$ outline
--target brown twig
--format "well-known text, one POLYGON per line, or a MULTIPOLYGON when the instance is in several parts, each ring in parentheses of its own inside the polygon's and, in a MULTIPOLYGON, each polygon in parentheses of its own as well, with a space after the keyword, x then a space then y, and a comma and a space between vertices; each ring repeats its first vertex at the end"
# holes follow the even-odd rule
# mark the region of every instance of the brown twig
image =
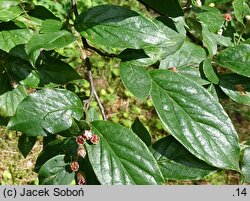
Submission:
MULTIPOLYGON (((93 51, 93 47, 89 46, 86 39, 82 36, 81 37, 82 43, 83 45, 84 53, 82 53, 82 59, 84 59, 87 69, 87 73, 88 79, 90 83, 91 89, 91 93, 90 97, 85 103, 85 104, 87 108, 85 109, 88 109, 90 101, 92 100, 92 96, 94 96, 98 104, 98 106, 101 112, 102 116, 104 120, 107 120, 106 114, 105 113, 104 108, 96 91, 95 88, 94 84, 93 79, 91 68, 91 63, 89 57, 88 49, 92 49, 93 51)), ((75 0, 71 0, 72 5, 72 9, 74 13, 75 17, 79 16, 77 7, 76 2, 75 0)), ((101 51, 98 50, 99 51, 96 52, 100 54, 101 51)), ((94 51, 96 51, 97 49, 94 48, 94 51)))

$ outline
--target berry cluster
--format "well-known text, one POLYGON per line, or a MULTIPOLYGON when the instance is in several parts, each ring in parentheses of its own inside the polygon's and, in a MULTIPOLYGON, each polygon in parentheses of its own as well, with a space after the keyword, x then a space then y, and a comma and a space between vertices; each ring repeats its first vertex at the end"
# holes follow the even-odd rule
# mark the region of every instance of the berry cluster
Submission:
POLYGON ((88 139, 89 141, 90 139, 90 142, 94 144, 98 144, 99 140, 99 137, 95 134, 93 134, 91 130, 85 130, 84 134, 77 136, 76 140, 79 145, 84 145, 88 139))

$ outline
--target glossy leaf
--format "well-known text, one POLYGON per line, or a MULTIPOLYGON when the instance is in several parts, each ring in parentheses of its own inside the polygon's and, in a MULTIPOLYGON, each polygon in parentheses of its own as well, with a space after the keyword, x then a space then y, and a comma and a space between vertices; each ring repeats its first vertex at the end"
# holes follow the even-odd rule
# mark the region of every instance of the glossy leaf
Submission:
POLYGON ((92 131, 100 137, 99 144, 87 145, 87 149, 90 162, 98 179, 102 185, 114 185, 121 184, 125 185, 132 184, 144 185, 148 184, 162 184, 164 180, 159 169, 155 160, 145 144, 141 141, 138 136, 128 129, 118 124, 113 123, 104 121, 95 121, 91 123, 92 131))
POLYGON ((60 30, 62 27, 63 23, 60 21, 52 19, 47 19, 43 21, 41 25, 40 33, 56 32, 60 30))
POLYGON ((241 44, 236 46, 228 48, 219 53, 218 58, 218 64, 230 69, 235 72, 244 76, 250 77, 250 44, 241 44))
POLYGON ((139 2, 144 2, 145 4, 149 6, 155 10, 159 13, 166 16, 170 17, 174 17, 183 16, 183 12, 181 7, 179 3, 179 1, 173 0, 161 1, 163 0, 142 0, 139 2))
POLYGON ((24 87, 25 86, 20 85, 19 86, 11 91, 9 91, 5 93, 0 96, 0 115, 4 117, 9 117, 14 115, 16 111, 16 109, 20 102, 27 96, 26 91, 24 87))
POLYGON ((217 43, 215 38, 214 37, 213 32, 212 34, 204 24, 202 27, 202 32, 203 42, 204 46, 208 49, 209 54, 211 57, 215 55, 217 51, 217 43))
POLYGON ((24 11, 18 6, 10 6, 3 8, 0 4, 0 21, 8 22, 9 21, 17 17, 23 13, 24 11))
POLYGON ((243 19, 244 19, 246 15, 250 15, 250 9, 245 0, 234 0, 232 4, 233 4, 234 12, 236 19, 244 25, 243 19))
POLYGON ((68 45, 76 40, 76 37, 69 32, 65 30, 60 30, 60 31, 44 33, 42 34, 38 33, 33 36, 28 42, 25 46, 25 49, 30 58, 32 64, 35 65, 35 62, 39 54, 38 54, 41 49, 46 50, 51 50, 64 47, 68 45))
POLYGON ((250 170, 249 172, 250 168, 250 147, 246 148, 243 151, 243 155, 241 163, 241 170, 243 174, 243 178, 242 180, 247 183, 250 183, 250 170))
POLYGON ((26 134, 22 134, 19 138, 18 143, 18 148, 19 150, 25 158, 26 158, 26 157, 30 152, 35 144, 37 138, 32 136, 27 136, 26 134))
POLYGON ((238 103, 248 105, 250 105, 250 78, 245 77, 240 75, 234 74, 226 74, 220 76, 220 80, 219 85, 220 87, 223 91, 226 94, 233 100, 238 103))
POLYGON ((141 122, 139 118, 137 117, 134 121, 132 125, 132 130, 145 144, 149 147, 151 144, 151 136, 147 129, 144 126, 141 122))
POLYGON ((157 56, 157 58, 171 54, 180 48, 183 42, 183 37, 176 32, 159 22, 157 24, 149 19, 140 15, 133 11, 123 7, 111 5, 103 5, 94 7, 83 13, 77 18, 75 25, 76 29, 88 40, 95 45, 101 47, 110 48, 105 51, 113 52, 114 48, 121 51, 127 48, 136 49, 143 49, 147 55, 153 58, 157 56))
POLYGON ((154 70, 150 72, 150 74, 153 81, 151 95, 157 112, 166 129, 189 151, 198 158, 215 167, 235 170, 239 170, 239 140, 236 132, 228 116, 219 103, 213 98, 211 94, 202 87, 191 80, 183 76, 178 73, 165 70, 154 70))
POLYGON ((26 43, 30 39, 32 35, 30 31, 27 29, 15 29, 13 30, 8 30, 0 31, 0 49, 4 50, 4 51, 8 52, 17 45, 26 43))
POLYGON ((39 185, 69 185, 73 181, 75 174, 74 172, 70 172, 69 168, 66 167, 69 165, 69 164, 64 161, 64 155, 60 155, 56 156, 47 161, 41 168, 38 174, 39 180, 39 185))
POLYGON ((166 69, 172 67, 190 66, 198 67, 201 62, 206 58, 206 53, 204 49, 197 45, 188 41, 185 41, 181 48, 176 52, 175 53, 170 55, 163 59, 160 63, 160 68, 162 69, 166 69))
POLYGON ((200 160, 193 155, 176 140, 173 136, 168 136, 161 139, 153 144, 151 149, 153 154, 157 161, 163 174, 165 179, 182 180, 189 180, 200 179, 210 174, 217 169, 213 167, 200 160))
POLYGON ((22 132, 29 136, 46 136, 46 131, 50 133, 57 133, 64 130, 68 129, 72 124, 72 118, 79 120, 83 116, 82 105, 81 100, 73 93, 69 91, 62 89, 44 89, 31 94, 28 96, 18 105, 16 113, 11 119, 8 125, 9 129, 17 130, 22 132))
POLYGON ((210 84, 208 88, 207 87, 208 92, 212 95, 217 102, 219 102, 219 97, 218 97, 216 89, 214 85, 212 84, 210 84))
POLYGON ((203 63, 203 70, 205 75, 208 80, 214 84, 218 84, 219 83, 219 79, 216 73, 215 72, 213 67, 211 63, 211 59, 206 59, 203 63))
POLYGON ((144 67, 139 66, 135 66, 131 65, 128 63, 121 63, 120 68, 120 75, 123 83, 130 92, 138 98, 142 100, 146 98, 149 94, 151 89, 151 80, 149 75, 147 71, 144 67))

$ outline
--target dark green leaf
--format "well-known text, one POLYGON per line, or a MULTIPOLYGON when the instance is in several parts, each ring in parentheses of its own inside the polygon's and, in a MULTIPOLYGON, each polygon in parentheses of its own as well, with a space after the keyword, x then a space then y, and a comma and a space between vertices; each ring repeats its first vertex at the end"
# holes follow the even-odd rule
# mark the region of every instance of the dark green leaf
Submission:
POLYGON ((214 85, 212 84, 210 84, 207 90, 208 90, 208 91, 214 98, 218 103, 219 101, 219 97, 218 97, 216 89, 214 85))
POLYGON ((88 40, 95 45, 101 47, 110 52, 114 52, 114 48, 121 51, 127 48, 136 49, 143 49, 148 56, 159 59, 172 53, 179 49, 183 42, 183 37, 176 32, 159 22, 154 22, 149 19, 142 16, 135 12, 123 7, 111 5, 103 5, 94 7, 83 13, 77 18, 75 25, 76 29, 88 40))
POLYGON ((69 32, 65 30, 60 30, 60 31, 44 33, 42 34, 38 33, 33 36, 28 42, 25 47, 25 49, 30 58, 31 63, 34 65, 36 60, 39 55, 39 53, 42 49, 45 50, 51 50, 60 48, 64 47, 68 45, 76 40, 76 37, 69 32))
POLYGON ((40 33, 55 32, 59 31, 61 28, 63 24, 62 22, 57 20, 52 19, 48 19, 43 21, 41 26, 40 33))
POLYGON ((228 116, 219 103, 214 99, 210 93, 205 90, 202 86, 198 85, 193 81, 178 73, 165 70, 154 70, 150 72, 150 74, 153 81, 151 94, 155 107, 160 118, 166 128, 185 148, 198 158, 215 167, 235 170, 239 170, 239 153, 240 155, 239 140, 237 134, 228 116))
POLYGON ((244 76, 250 77, 250 44, 241 44, 236 46, 228 48, 219 53, 218 58, 218 64, 230 69, 235 72, 244 76))
POLYGON ((11 87, 8 75, 6 74, 8 73, 4 73, 0 72, 0 87, 1 85, 0 90, 0 95, 1 95, 10 90, 11 90, 11 87))
POLYGON ((40 84, 42 85, 51 83, 60 84, 65 84, 73 80, 80 79, 81 79, 81 76, 77 73, 75 69, 74 69, 68 64, 58 59, 51 57, 46 57, 46 61, 41 65, 37 66, 38 74, 39 77, 41 81, 40 84))
POLYGON ((5 30, 0 32, 0 49, 4 50, 4 51, 8 52, 17 45, 26 43, 27 42, 28 42, 32 35, 32 33, 27 29, 17 29, 13 30, 5 30))
POLYGON ((49 160, 43 165, 39 171, 38 175, 39 179, 39 184, 42 185, 69 185, 73 181, 75 174, 74 172, 70 172, 67 167, 69 164, 64 162, 64 155, 59 155, 54 157, 49 160))
POLYGON ((137 117, 133 123, 132 125, 132 129, 135 134, 149 147, 151 144, 151 136, 147 129, 144 126, 141 122, 139 118, 137 117))
POLYGON ((27 96, 26 91, 24 86, 20 85, 18 85, 18 87, 11 91, 9 91, 5 93, 0 96, 0 115, 4 117, 9 117, 14 115, 16 111, 16 109, 20 102, 27 96))
POLYGON ((218 84, 219 83, 219 79, 216 73, 215 72, 213 67, 211 63, 211 59, 206 59, 205 61, 204 59, 203 66, 203 70, 205 75, 208 80, 214 84, 218 84))
POLYGON ((183 16, 183 12, 178 0, 169 0, 165 1, 159 0, 142 0, 139 2, 144 2, 144 3, 152 8, 159 13, 166 16, 170 17, 174 17, 183 16))
POLYGON ((27 134, 29 136, 39 136, 37 135, 46 136, 45 130, 50 133, 57 133, 64 130, 68 129, 72 124, 72 118, 79 120, 83 116, 82 105, 81 100, 73 93, 69 91, 62 89, 44 89, 31 94, 28 96, 18 105, 16 113, 11 119, 8 125, 9 129, 17 130, 27 134))
POLYGON ((233 100, 238 103, 248 105, 250 105, 250 78, 245 77, 240 75, 234 74, 226 74, 220 76, 220 80, 219 85, 222 90, 233 100))
POLYGON ((18 6, 10 6, 3 8, 0 4, 0 21, 8 22, 9 21, 17 17, 23 13, 24 11, 18 6))
POLYGON ((131 184, 145 185, 148 184, 162 184, 164 181, 160 171, 155 160, 145 144, 142 142, 138 136, 128 129, 118 124, 113 123, 105 121, 95 121, 91 123, 92 131, 100 137, 99 144, 87 145, 87 149, 90 162, 93 168, 98 179, 102 185, 107 185, 124 184, 122 185, 131 184))
POLYGON ((250 147, 246 148, 243 151, 243 157, 241 163, 241 168, 243 175, 243 179, 241 179, 245 182, 250 183, 250 170, 249 172, 250 168, 250 147))
POLYGON ((18 148, 19 150, 25 158, 26 158, 26 157, 30 152, 35 144, 37 138, 32 136, 27 136, 26 134, 22 134, 19 139, 18 142, 18 148))
POLYGON ((197 45, 188 41, 185 41, 181 48, 173 54, 170 55, 163 59, 160 64, 160 68, 165 69, 172 67, 191 66, 198 67, 201 62, 206 58, 206 53, 204 49, 197 45))
POLYGON ((123 82, 123 83, 130 92, 138 98, 142 100, 146 98, 149 94, 151 89, 151 80, 149 75, 147 71, 144 67, 139 66, 135 66, 130 64, 126 62, 127 63, 121 63, 120 68, 120 75, 123 82))
POLYGON ((38 172, 43 165, 47 161, 52 158, 60 154, 66 154, 72 157, 76 157, 78 146, 78 145, 75 138, 68 138, 66 139, 56 139, 48 143, 43 150, 39 155, 36 162, 34 170, 36 172, 38 172))
POLYGON ((217 169, 213 167, 200 160, 193 155, 184 147, 176 140, 172 136, 168 136, 163 138, 152 145, 152 152, 158 163, 163 174, 165 179, 184 180, 188 180, 199 179, 203 178, 209 174, 210 174, 217 169))

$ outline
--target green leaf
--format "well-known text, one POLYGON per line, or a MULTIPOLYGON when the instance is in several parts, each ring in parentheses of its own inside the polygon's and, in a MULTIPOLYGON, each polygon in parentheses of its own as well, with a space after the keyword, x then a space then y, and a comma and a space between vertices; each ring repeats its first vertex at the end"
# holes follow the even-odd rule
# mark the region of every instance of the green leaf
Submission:
POLYGON ((216 39, 213 34, 213 33, 210 32, 207 27, 203 25, 202 28, 202 32, 203 42, 204 46, 208 49, 209 54, 211 57, 215 55, 217 51, 217 43, 216 39))
POLYGON ((143 100, 149 95, 151 88, 151 80, 146 68, 139 66, 135 66, 131 65, 128 63, 121 63, 120 68, 120 75, 123 83, 130 92, 138 98, 142 100, 143 100))
POLYGON ((143 185, 156 184, 162 184, 164 181, 160 171, 155 160, 145 144, 141 141, 139 137, 128 129, 118 124, 113 123, 105 121, 95 121, 91 123, 92 131, 100 137, 99 143, 94 145, 87 145, 87 150, 90 162, 98 179, 102 185, 116 185, 120 184, 124 185, 133 184, 143 185))
POLYGON ((37 138, 32 136, 27 136, 26 134, 22 134, 19 138, 18 143, 18 148, 19 150, 25 158, 26 158, 26 157, 30 152, 35 144, 37 138))
POLYGON ((29 136, 47 136, 46 131, 50 133, 57 133, 64 130, 68 129, 72 124, 72 118, 79 120, 83 116, 82 105, 81 100, 73 93, 69 91, 62 89, 44 89, 31 94, 28 96, 18 105, 16 113, 11 119, 8 125, 8 129, 17 130, 22 132, 29 136))
POLYGON ((153 81, 151 94, 155 108, 161 120, 168 131, 189 151, 198 158, 213 166, 226 169, 239 170, 239 153, 240 155, 239 140, 237 134, 228 116, 221 106, 212 96, 208 91, 193 81, 178 73, 165 70, 153 70, 149 72, 153 81))
POLYGON ((249 172, 250 168, 250 147, 246 148, 243 151, 243 156, 241 162, 241 170, 243 174, 242 180, 244 181, 242 182, 250 183, 250 170, 249 172))
POLYGON ((67 167, 69 164, 64 161, 64 155, 59 155, 54 157, 49 160, 43 165, 39 171, 38 175, 39 179, 39 185, 69 185, 73 181, 75 174, 74 172, 70 172, 67 167))
POLYGON ((159 13, 166 16, 170 17, 174 17, 183 16, 183 12, 181 7, 179 3, 179 1, 173 0, 161 1, 163 0, 142 0, 145 4, 149 6, 155 10, 159 13))
POLYGON ((25 87, 21 85, 18 85, 18 87, 11 91, 9 91, 0 96, 0 115, 4 117, 9 117, 14 115, 16 111, 16 109, 22 100, 27 96, 25 87))
POLYGON ((75 138, 69 138, 65 139, 57 139, 52 141, 48 143, 39 155, 36 161, 35 167, 34 170, 35 172, 39 172, 40 168, 50 159, 60 154, 65 154, 68 156, 72 157, 76 157, 78 146, 78 145, 75 138))
POLYGON ((212 33, 214 39, 216 40, 217 44, 223 46, 228 47, 232 47, 233 45, 232 39, 231 37, 227 37, 222 35, 212 33))
POLYGON ((203 6, 202 8, 201 6, 202 12, 196 14, 199 21, 206 25, 206 26, 210 32, 217 33, 223 25, 223 24, 225 20, 224 18, 218 9, 213 7, 209 7, 203 6))
POLYGON ((18 6, 10 6, 6 8, 7 7, 3 8, 0 4, 0 22, 2 21, 7 22, 17 17, 23 13, 24 11, 18 6))
POLYGON ((0 87, 1 85, 0 90, 0 95, 1 95, 10 90, 11 90, 11 86, 10 83, 9 78, 6 72, 2 73, 1 71, 0 73, 0 87))
POLYGON ((40 53, 41 50, 51 50, 60 48, 64 47, 68 45, 76 40, 76 37, 69 32, 65 30, 60 30, 60 31, 44 33, 40 34, 40 33, 35 34, 28 42, 25 47, 25 49, 30 58, 30 60, 33 66, 35 65, 35 62, 40 53))
POLYGON ((151 136, 147 129, 144 126, 141 122, 139 118, 137 117, 134 121, 132 125, 132 130, 145 144, 149 147, 151 144, 151 136))
POLYGON ((182 180, 188 180, 201 179, 210 174, 217 169, 213 167, 200 160, 193 155, 184 147, 172 136, 168 136, 161 139, 152 145, 152 152, 158 163, 165 179, 182 180))
POLYGON ((205 5, 209 5, 210 3, 223 4, 232 0, 205 0, 205 5))
POLYGON ((216 89, 214 85, 212 84, 210 84, 208 88, 207 87, 208 92, 212 95, 217 102, 219 102, 219 97, 218 97, 216 89))
POLYGON ((243 21, 243 20, 245 17, 245 16, 250 14, 250 9, 245 0, 234 0, 232 4, 233 4, 234 12, 236 19, 244 25, 245 25, 243 21))
POLYGON ((17 45, 22 44, 26 44, 24 43, 28 42, 32 35, 33 34, 29 31, 31 30, 23 29, 15 29, 13 30, 5 30, 0 32, 0 49, 4 50, 4 51, 8 52, 17 45))
POLYGON ((220 76, 220 80, 219 85, 220 87, 223 91, 226 94, 233 100, 238 103, 248 105, 250 105, 250 78, 245 77, 237 74, 226 74, 220 76))
POLYGON ((80 79, 81 79, 81 76, 77 73, 75 69, 74 69, 68 64, 58 59, 51 57, 46 57, 46 59, 42 65, 37 65, 38 75, 41 81, 40 84, 42 85, 51 83, 60 84, 65 84, 73 80, 80 79))
POLYGON ((57 20, 51 19, 47 19, 43 21, 41 25, 40 33, 56 32, 60 30, 63 24, 62 22, 57 20))
POLYGON ((206 77, 210 82, 214 84, 218 84, 219 83, 219 79, 216 73, 215 72, 213 67, 211 63, 211 59, 206 59, 203 63, 203 70, 206 77))
POLYGON ((121 51, 127 48, 136 49, 143 49, 147 55, 153 58, 161 58, 162 56, 166 56, 174 52, 179 49, 183 42, 183 36, 180 35, 160 22, 154 22, 147 18, 142 16, 135 12, 123 7, 111 5, 103 5, 94 7, 81 14, 77 19, 75 25, 76 29, 88 40, 96 46, 101 47, 110 53, 114 52, 114 49, 121 51))
POLYGON ((241 44, 236 46, 228 48, 219 53, 217 62, 218 64, 230 69, 235 72, 244 76, 250 77, 250 44, 241 44))
POLYGON ((88 111, 86 113, 86 121, 90 123, 91 122, 97 120, 101 120, 100 116, 96 110, 96 108, 94 107, 90 107, 88 111))
POLYGON ((166 69, 172 67, 191 66, 198 67, 201 62, 206 58, 206 53, 204 49, 197 45, 188 41, 185 41, 181 48, 173 54, 170 55, 163 59, 160 63, 160 68, 162 69, 166 69))

